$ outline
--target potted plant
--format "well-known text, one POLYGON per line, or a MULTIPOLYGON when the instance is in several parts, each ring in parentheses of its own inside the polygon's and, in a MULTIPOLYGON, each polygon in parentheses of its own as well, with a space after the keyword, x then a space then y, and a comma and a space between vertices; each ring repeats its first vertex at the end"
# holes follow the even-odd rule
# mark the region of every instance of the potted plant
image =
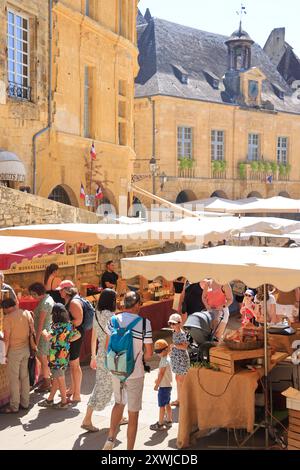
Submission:
POLYGON ((247 164, 243 162, 239 163, 238 169, 239 173, 241 179, 245 179, 246 177, 246 172, 247 164))
POLYGON ((272 168, 270 163, 268 162, 264 162, 264 170, 266 173, 270 173, 272 172, 272 168))
POLYGON ((286 174, 286 165, 285 165, 282 163, 280 163, 279 166, 279 175, 281 176, 285 176, 286 174))
POLYGON ((256 161, 252 161, 250 165, 251 166, 251 170, 254 172, 257 172, 259 168, 259 167, 258 163, 260 163, 256 161))
POLYGON ((227 162, 223 160, 221 160, 220 163, 220 171, 225 172, 227 167, 227 162))
POLYGON ((258 167, 258 171, 260 172, 264 172, 265 170, 265 162, 263 161, 258 161, 257 163, 258 167))
POLYGON ((212 169, 213 173, 218 172, 222 171, 221 170, 221 164, 222 162, 217 160, 213 160, 212 163, 212 169))
POLYGON ((275 175, 277 173, 278 169, 278 164, 275 162, 271 162, 270 164, 272 173, 275 175))

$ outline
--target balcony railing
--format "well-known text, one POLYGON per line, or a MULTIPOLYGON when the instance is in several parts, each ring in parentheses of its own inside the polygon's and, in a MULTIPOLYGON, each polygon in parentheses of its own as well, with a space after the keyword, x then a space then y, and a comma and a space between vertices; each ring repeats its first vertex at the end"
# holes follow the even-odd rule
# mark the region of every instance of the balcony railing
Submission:
POLYGON ((274 181, 289 181, 291 168, 289 164, 278 164, 275 162, 255 161, 251 162, 248 161, 244 162, 240 162, 238 165, 238 174, 240 179, 242 180, 259 181, 263 182, 268 180, 269 182, 274 181))
POLYGON ((8 85, 8 95, 11 97, 24 100, 30 101, 31 99, 31 87, 21 85, 13 82, 9 82, 8 85))

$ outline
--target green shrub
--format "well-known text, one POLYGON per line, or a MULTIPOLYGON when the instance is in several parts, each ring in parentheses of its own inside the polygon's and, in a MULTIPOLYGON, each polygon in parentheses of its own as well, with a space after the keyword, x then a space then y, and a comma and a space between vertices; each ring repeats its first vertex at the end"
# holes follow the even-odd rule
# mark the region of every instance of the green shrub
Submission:
POLYGON ((259 167, 259 162, 255 161, 252 161, 250 165, 251 166, 251 170, 255 172, 258 171, 259 167))
POLYGON ((245 179, 246 175, 246 170, 247 164, 243 162, 239 163, 238 169, 239 173, 241 179, 245 179))
POLYGON ((278 169, 278 164, 275 162, 271 162, 270 164, 272 173, 275 174, 276 174, 276 173, 278 169))

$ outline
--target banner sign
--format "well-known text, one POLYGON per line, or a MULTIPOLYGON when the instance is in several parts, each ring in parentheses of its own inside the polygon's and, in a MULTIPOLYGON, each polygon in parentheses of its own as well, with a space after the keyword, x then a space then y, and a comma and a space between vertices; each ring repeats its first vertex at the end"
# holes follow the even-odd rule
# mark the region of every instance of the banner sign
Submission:
POLYGON ((98 246, 90 247, 79 243, 76 247, 76 253, 74 253, 74 245, 66 245, 65 254, 56 254, 43 256, 34 258, 31 260, 24 260, 20 263, 13 263, 9 269, 4 271, 4 274, 15 274, 39 271, 44 271, 49 264, 56 263, 60 268, 67 267, 75 267, 75 260, 77 266, 81 265, 97 263, 98 261, 98 246))

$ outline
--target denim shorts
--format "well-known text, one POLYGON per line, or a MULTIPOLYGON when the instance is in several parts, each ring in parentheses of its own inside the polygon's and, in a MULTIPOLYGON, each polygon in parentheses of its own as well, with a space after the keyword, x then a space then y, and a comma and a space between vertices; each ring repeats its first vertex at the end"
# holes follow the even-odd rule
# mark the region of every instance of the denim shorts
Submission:
POLYGON ((172 387, 160 387, 158 391, 158 405, 159 407, 163 407, 169 404, 170 403, 172 387))

